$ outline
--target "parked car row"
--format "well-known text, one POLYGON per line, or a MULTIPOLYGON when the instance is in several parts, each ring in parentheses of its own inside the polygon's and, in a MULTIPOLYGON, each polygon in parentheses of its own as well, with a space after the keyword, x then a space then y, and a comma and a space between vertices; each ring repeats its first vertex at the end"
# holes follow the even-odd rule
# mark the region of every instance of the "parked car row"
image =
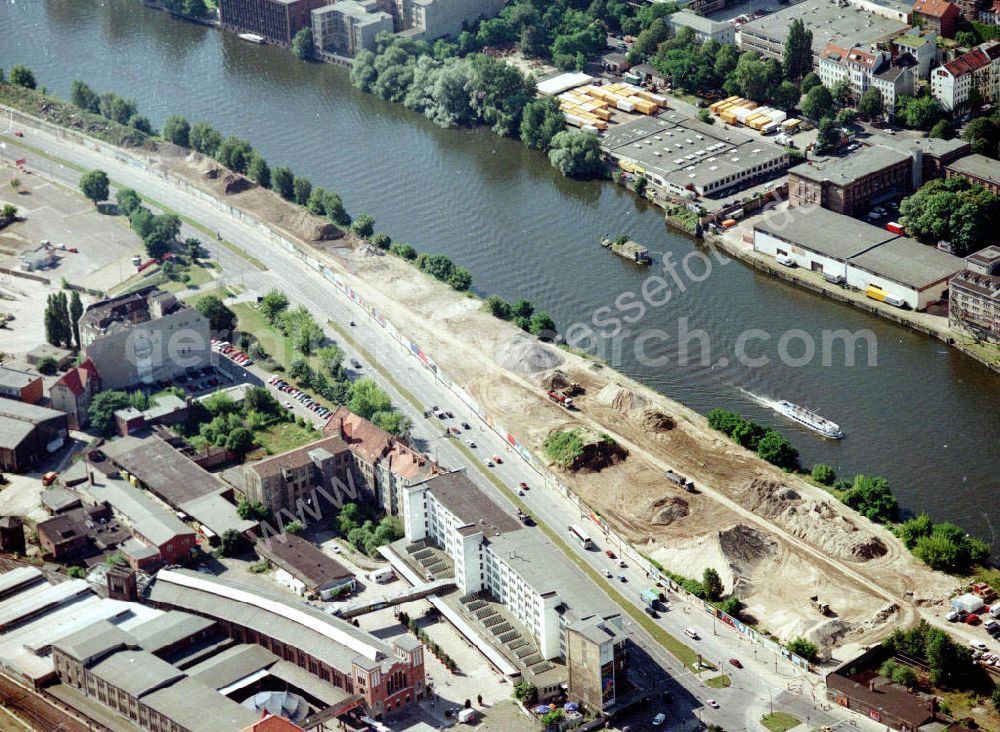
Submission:
MULTIPOLYGON (((273 386, 282 392, 287 394, 293 399, 300 402, 307 408, 314 412, 321 417, 327 417, 331 415, 332 411, 317 401, 313 399, 305 392, 289 384, 280 377, 275 374, 268 378, 267 383, 273 386)), ((293 406, 291 401, 285 401, 282 405, 289 409, 293 406)))
POLYGON ((241 366, 248 366, 253 364, 253 360, 239 349, 233 346, 227 341, 221 341, 213 337, 211 340, 211 345, 212 349, 226 356, 241 366))

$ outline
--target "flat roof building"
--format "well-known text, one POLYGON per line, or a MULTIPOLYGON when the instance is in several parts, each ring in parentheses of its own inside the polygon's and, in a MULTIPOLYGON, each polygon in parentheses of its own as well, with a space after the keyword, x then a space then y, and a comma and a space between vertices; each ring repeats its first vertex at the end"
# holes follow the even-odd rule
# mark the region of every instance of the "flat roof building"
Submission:
POLYGON ((15 472, 22 472, 26 471, 50 453, 61 447, 68 433, 67 417, 63 412, 7 398, 0 398, 0 470, 15 472))
POLYGON ((615 126, 601 136, 601 147, 605 154, 622 169, 644 176, 652 187, 669 195, 693 198, 697 196, 714 197, 776 175, 789 166, 789 154, 784 148, 732 130, 725 130, 673 112, 657 117, 644 117, 615 126))
POLYGON ((951 178, 957 176, 964 177, 974 184, 981 186, 996 195, 1000 195, 1000 164, 997 160, 978 154, 969 154, 947 165, 945 169, 945 178, 951 178))
POLYGON ((911 155, 882 145, 874 145, 845 156, 801 163, 789 170, 789 206, 820 206, 842 214, 852 215, 865 212, 873 204, 892 196, 912 190, 918 170, 911 155))
POLYGON ((738 42, 743 51, 754 50, 766 58, 782 59, 789 26, 794 19, 801 19, 812 34, 813 66, 818 66, 821 52, 829 43, 839 47, 870 46, 888 41, 905 32, 911 26, 897 18, 887 17, 890 13, 869 12, 860 6, 843 5, 829 0, 805 0, 799 3, 783 6, 779 11, 743 24, 740 30, 738 42))
POLYGON ((703 16, 689 10, 681 10, 671 15, 667 18, 677 33, 683 28, 690 28, 694 33, 697 40, 702 43, 708 40, 713 40, 722 44, 735 44, 735 24, 731 21, 719 22, 703 16))
POLYGON ((798 266, 822 273, 827 279, 860 291, 877 300, 903 304, 915 310, 921 310, 942 298, 950 277, 962 268, 962 260, 929 246, 855 219, 815 207, 801 208, 790 207, 770 222, 765 220, 754 225, 754 250, 776 257, 787 257, 798 266))
POLYGON ((16 368, 0 363, 0 398, 12 399, 32 404, 37 403, 43 397, 43 382, 40 374, 34 371, 16 368))

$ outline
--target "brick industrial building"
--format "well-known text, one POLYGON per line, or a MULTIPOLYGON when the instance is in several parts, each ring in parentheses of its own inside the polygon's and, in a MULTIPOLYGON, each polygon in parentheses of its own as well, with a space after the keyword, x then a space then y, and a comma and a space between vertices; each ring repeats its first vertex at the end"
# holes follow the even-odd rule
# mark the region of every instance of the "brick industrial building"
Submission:
POLYGON ((958 159, 946 166, 944 174, 947 179, 958 176, 964 177, 974 184, 981 186, 996 195, 1000 195, 1000 164, 995 160, 979 154, 972 154, 958 159))
POLYGON ((310 12, 327 4, 330 0, 219 0, 218 4, 221 24, 224 28, 239 33, 251 33, 261 36, 268 43, 289 47, 296 32, 310 25, 310 12))
POLYGON ((43 382, 41 376, 36 372, 12 367, 0 364, 0 397, 21 401, 31 404, 37 403, 43 397, 43 382))
POLYGON ((13 472, 24 472, 62 445, 67 435, 67 418, 63 412, 11 399, 0 398, 0 470, 7 470, 13 472))
POLYGON ((339 618, 302 604, 294 603, 246 586, 186 570, 160 570, 148 594, 150 603, 161 610, 177 610, 214 620, 225 635, 239 643, 256 644, 332 686, 360 696, 371 714, 376 717, 413 703, 425 695, 423 645, 409 634, 395 638, 389 644, 339 618))
POLYGON ((895 194, 907 192, 913 188, 911 156, 883 146, 873 146, 846 157, 803 163, 789 170, 789 205, 793 207, 805 205, 817 205, 841 214, 852 215, 866 212, 871 205, 881 199, 895 194))

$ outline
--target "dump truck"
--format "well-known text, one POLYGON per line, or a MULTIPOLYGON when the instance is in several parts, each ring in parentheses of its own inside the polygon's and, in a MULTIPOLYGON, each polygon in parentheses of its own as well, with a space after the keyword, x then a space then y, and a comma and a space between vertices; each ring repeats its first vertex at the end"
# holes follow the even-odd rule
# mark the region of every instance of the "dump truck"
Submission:
POLYGON ((569 409, 573 407, 573 401, 571 397, 568 397, 553 390, 549 390, 546 392, 549 399, 569 409))

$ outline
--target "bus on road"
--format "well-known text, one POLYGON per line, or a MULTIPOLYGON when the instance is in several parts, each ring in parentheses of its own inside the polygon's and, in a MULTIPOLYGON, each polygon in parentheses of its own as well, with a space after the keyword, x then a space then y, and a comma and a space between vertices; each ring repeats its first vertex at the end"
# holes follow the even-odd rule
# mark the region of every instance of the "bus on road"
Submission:
POLYGON ((578 526, 574 524, 568 527, 569 531, 580 543, 584 548, 589 550, 594 546, 592 541, 586 533, 578 526))

